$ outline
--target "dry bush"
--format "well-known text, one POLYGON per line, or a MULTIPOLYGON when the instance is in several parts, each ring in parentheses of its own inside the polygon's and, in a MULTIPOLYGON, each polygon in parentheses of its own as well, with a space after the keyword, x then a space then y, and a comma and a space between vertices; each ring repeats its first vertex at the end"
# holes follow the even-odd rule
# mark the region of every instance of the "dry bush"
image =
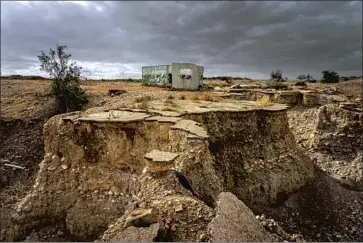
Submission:
POLYGON ((149 107, 148 100, 143 100, 139 105, 138 103, 138 108, 141 109, 148 109, 149 107))
POLYGON ((203 93, 199 96, 201 96, 200 99, 202 100, 214 102, 217 101, 216 99, 212 94, 208 93, 203 93))
POLYGON ((207 83, 206 81, 205 85, 211 87, 227 87, 231 86, 231 83, 229 83, 225 81, 210 81, 207 83))
POLYGON ((287 90, 288 88, 288 84, 285 82, 269 81, 267 81, 265 85, 266 88, 270 88, 278 90, 287 90))
POLYGON ((191 98, 192 101, 197 102, 201 100, 213 102, 216 102, 220 99, 218 99, 211 94, 206 92, 203 93, 199 95, 193 95, 191 98))
POLYGON ((272 104, 272 102, 271 102, 269 97, 267 96, 263 96, 263 97, 257 100, 257 103, 258 105, 264 107, 273 105, 272 104))
POLYGON ((85 118, 89 117, 89 113, 88 109, 82 108, 80 112, 79 113, 80 118, 81 117, 85 117, 85 118))
POLYGON ((199 100, 200 99, 199 95, 193 95, 191 98, 191 100, 199 100))
POLYGON ((178 107, 178 105, 174 103, 172 99, 169 98, 165 100, 165 105, 171 107, 169 106, 176 108, 178 107))
POLYGON ((138 97, 134 100, 138 103, 145 101, 149 101, 152 100, 152 97, 148 96, 141 96, 143 97, 138 97))
POLYGON ((173 100, 169 98, 168 97, 165 101, 166 104, 172 104, 173 102, 173 100))
POLYGON ((183 92, 180 96, 181 101, 182 100, 185 100, 186 98, 186 96, 183 92))

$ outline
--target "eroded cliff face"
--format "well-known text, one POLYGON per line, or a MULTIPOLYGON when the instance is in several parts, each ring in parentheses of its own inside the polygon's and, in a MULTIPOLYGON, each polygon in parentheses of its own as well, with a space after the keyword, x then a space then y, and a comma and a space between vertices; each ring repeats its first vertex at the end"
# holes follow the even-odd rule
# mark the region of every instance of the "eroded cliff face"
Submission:
MULTIPOLYGON (((172 179, 164 183, 154 176, 152 181, 142 180, 143 176, 142 172, 146 164, 144 156, 153 149, 179 154, 174 164, 189 180, 200 199, 191 204, 200 205, 192 210, 202 210, 207 213, 198 213, 206 223, 213 217, 213 208, 221 191, 231 191, 247 205, 253 208, 259 205, 272 205, 278 202, 280 197, 295 191, 314 179, 313 163, 296 148, 293 136, 289 129, 285 107, 281 105, 276 105, 266 108, 260 108, 253 102, 233 102, 224 104, 201 101, 197 103, 179 100, 177 104, 179 108, 172 112, 163 111, 163 105, 156 101, 151 104, 154 108, 147 111, 131 110, 92 113, 85 117, 79 117, 78 113, 68 114, 51 118, 44 127, 46 155, 41 163, 34 189, 18 206, 14 219, 20 224, 26 232, 50 221, 64 224, 68 232, 77 240, 94 240, 113 222, 122 220, 134 208, 133 203, 137 202, 146 210, 153 208, 153 214, 166 239, 187 241, 206 240, 206 227, 202 226, 198 232, 194 232, 197 222, 192 221, 180 227, 181 231, 176 230, 166 231, 166 227, 162 220, 169 210, 169 206, 190 200, 191 195, 172 179), (175 189, 161 190, 162 185, 170 186, 175 189), (154 206, 156 200, 159 204, 154 206)), ((184 208, 189 204, 182 203, 184 208)), ((172 219, 179 218, 174 215, 172 219)))
POLYGON ((356 111, 347 110, 336 104, 329 104, 316 108, 310 108, 296 107, 288 112, 290 126, 294 134, 299 145, 303 148, 307 150, 309 155, 314 159, 316 164, 323 170, 326 171, 336 179, 344 186, 362 191, 362 166, 363 138, 362 115, 356 111))
POLYGON ((206 114, 192 114, 185 116, 190 119, 195 120, 205 125, 209 135, 209 150, 211 154, 216 173, 221 180, 226 191, 233 192, 250 207, 261 205, 271 205, 277 203, 280 196, 293 192, 297 189, 313 179, 313 165, 308 157, 305 156, 296 146, 293 134, 290 131, 285 110, 280 111, 249 110, 251 111, 229 113, 227 112, 213 112, 206 114))

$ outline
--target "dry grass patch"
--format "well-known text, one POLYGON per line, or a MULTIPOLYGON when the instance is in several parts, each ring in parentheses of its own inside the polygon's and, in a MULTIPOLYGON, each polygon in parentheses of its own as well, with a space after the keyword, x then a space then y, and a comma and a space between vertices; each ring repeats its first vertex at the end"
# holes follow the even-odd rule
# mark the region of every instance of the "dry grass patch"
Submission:
POLYGON ((145 96, 141 97, 137 97, 135 100, 137 103, 135 107, 139 108, 140 109, 148 109, 149 107, 149 106, 148 102, 152 100, 152 97, 148 96, 145 96))
POLYGON ((269 97, 267 96, 263 96, 263 97, 257 100, 257 104, 262 107, 271 106, 272 104, 272 103, 269 97))
POLYGON ((204 92, 204 93, 197 95, 193 95, 191 98, 192 101, 197 102, 201 101, 202 100, 206 101, 215 102, 219 101, 219 99, 215 97, 210 93, 204 92))
POLYGON ((140 103, 144 101, 151 101, 152 99, 152 97, 150 96, 141 96, 143 97, 138 97, 134 100, 138 103, 140 103))
POLYGON ((169 98, 168 97, 165 101, 166 104, 173 104, 173 100, 169 98))
POLYGON ((227 81, 207 81, 203 83, 206 84, 204 85, 211 87, 229 87, 233 84, 229 83, 225 82, 227 81))
POLYGON ((182 100, 185 100, 186 98, 186 94, 184 93, 183 92, 180 96, 181 101, 182 100))
POLYGON ((212 94, 208 93, 202 93, 200 96, 200 100, 210 101, 212 102, 216 102, 217 100, 212 94))
POLYGON ((140 109, 148 109, 149 107, 148 101, 146 100, 144 100, 136 106, 140 109))
POLYGON ((164 104, 168 107, 170 108, 171 107, 175 108, 180 107, 175 103, 174 103, 173 99, 168 98, 168 99, 165 100, 164 104))

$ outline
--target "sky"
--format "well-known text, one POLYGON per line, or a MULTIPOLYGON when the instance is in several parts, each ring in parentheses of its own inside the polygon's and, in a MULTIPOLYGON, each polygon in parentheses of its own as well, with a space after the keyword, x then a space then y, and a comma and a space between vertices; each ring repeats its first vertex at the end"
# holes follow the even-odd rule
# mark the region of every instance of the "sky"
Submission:
POLYGON ((72 53, 72 59, 83 68, 84 76, 91 78, 141 78, 141 66, 170 64, 174 62, 188 62, 204 66, 204 76, 235 76, 266 80, 272 70, 283 69, 283 75, 293 80, 300 74, 311 74, 314 78, 320 79, 322 70, 333 70, 342 76, 362 76, 362 1, 356 1, 258 1, 254 2, 244 1, 207 1, 203 2, 163 1, 104 2, 96 1, 89 2, 75 1, 24 1, 1 1, 1 75, 19 74, 24 75, 45 75, 40 69, 37 57, 43 49, 47 53, 51 47, 55 49, 56 45, 67 45, 66 53, 72 53))

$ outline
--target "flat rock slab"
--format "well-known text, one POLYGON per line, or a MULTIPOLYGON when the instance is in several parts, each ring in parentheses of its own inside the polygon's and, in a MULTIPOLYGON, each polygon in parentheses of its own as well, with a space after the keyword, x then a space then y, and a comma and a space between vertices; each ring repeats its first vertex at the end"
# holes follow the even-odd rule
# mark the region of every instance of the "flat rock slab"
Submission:
POLYGON ((153 161, 154 162, 165 162, 165 163, 169 162, 173 162, 179 155, 175 153, 168 152, 157 150, 152 150, 152 151, 148 153, 144 156, 145 158, 153 161))
POLYGON ((154 116, 152 117, 147 118, 144 120, 148 121, 152 121, 165 122, 174 123, 174 124, 183 118, 177 117, 171 117, 167 116, 169 117, 161 116, 154 116))
POLYGON ((170 126, 171 129, 176 129, 188 132, 199 137, 203 138, 207 138, 209 137, 207 131, 198 123, 194 121, 190 120, 180 120, 174 125, 170 126))
MULTIPOLYGON (((261 108, 257 103, 253 101, 237 100, 231 100, 220 102, 215 102, 200 100, 195 101, 189 100, 174 100, 175 107, 173 107, 174 111, 170 112, 174 115, 192 114, 205 113, 217 111, 240 111, 259 110, 263 109, 264 110, 283 110, 288 108, 285 105, 281 104, 273 104, 272 106, 261 108)), ((161 111, 167 107, 164 102, 157 100, 153 100, 148 103, 153 107, 154 107, 153 112, 157 112, 161 111)), ((164 113, 160 115, 165 116, 164 113)))
POLYGON ((78 118, 78 120, 83 121, 87 121, 106 122, 121 122, 125 123, 144 120, 145 118, 150 117, 150 115, 146 113, 138 112, 134 112, 118 110, 112 110, 114 111, 104 112, 94 113, 90 114, 86 117, 82 117, 78 118))

